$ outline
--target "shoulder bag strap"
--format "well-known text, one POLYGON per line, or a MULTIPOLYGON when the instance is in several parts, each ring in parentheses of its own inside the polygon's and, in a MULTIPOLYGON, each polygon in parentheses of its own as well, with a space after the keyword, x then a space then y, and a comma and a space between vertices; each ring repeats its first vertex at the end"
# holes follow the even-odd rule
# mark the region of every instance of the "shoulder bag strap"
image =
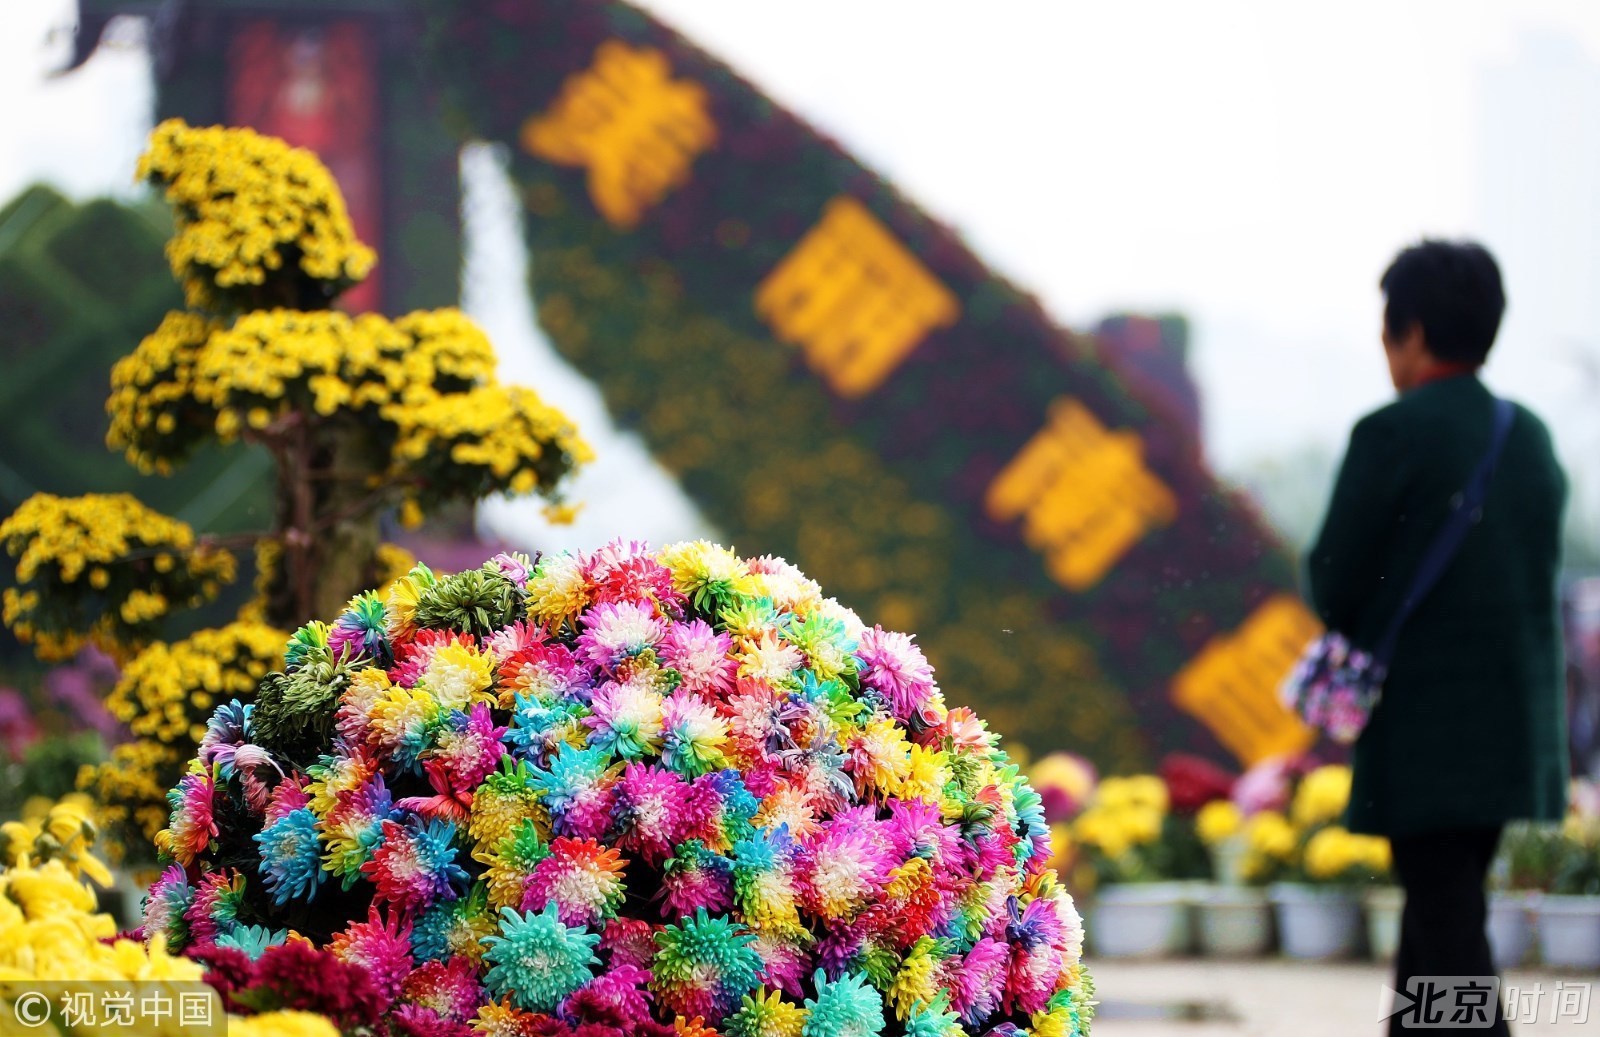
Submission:
POLYGON ((1442 575, 1463 543, 1470 528, 1480 520, 1489 485, 1501 455, 1515 412, 1510 401, 1496 398, 1490 447, 1472 475, 1466 489, 1452 498, 1450 514, 1420 565, 1412 584, 1374 654, 1375 660, 1385 668, 1392 656, 1401 628, 1442 575))

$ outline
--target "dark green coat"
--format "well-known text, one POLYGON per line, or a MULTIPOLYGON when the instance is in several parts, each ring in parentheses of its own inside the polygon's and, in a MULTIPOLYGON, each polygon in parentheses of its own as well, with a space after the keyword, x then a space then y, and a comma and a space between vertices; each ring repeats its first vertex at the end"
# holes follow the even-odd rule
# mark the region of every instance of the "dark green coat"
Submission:
MULTIPOLYGON (((1561 521, 1567 486, 1543 423, 1519 406, 1481 518, 1438 583, 1402 629, 1379 706, 1355 747, 1349 825, 1357 831, 1389 835, 1562 816, 1568 775, 1558 584, 1561 521)), ((1451 497, 1465 487, 1491 437, 1493 396, 1474 376, 1461 375, 1424 384, 1362 419, 1353 431, 1320 535, 1308 559, 1311 597, 1324 622, 1362 647, 1374 648, 1446 516, 1451 497)))

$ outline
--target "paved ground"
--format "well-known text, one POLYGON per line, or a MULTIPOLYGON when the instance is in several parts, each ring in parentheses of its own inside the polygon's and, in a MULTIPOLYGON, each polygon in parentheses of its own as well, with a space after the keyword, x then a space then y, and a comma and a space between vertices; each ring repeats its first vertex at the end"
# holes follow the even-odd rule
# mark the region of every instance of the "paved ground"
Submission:
MULTIPOLYGON (((1092 1028, 1095 1037, 1364 1037, 1385 1032, 1377 1021, 1381 994, 1391 976, 1385 967, 1369 963, 1320 964, 1272 960, 1243 962, 1196 960, 1130 962, 1091 958, 1088 963, 1096 979, 1100 1009, 1092 1028)), ((1586 1024, 1568 1017, 1552 1022, 1558 984, 1600 984, 1600 976, 1519 969, 1504 981, 1524 993, 1524 1012, 1538 983, 1539 1018, 1531 1024, 1512 1023, 1513 1034, 1564 1037, 1600 1034, 1600 995, 1592 996, 1586 1024)))

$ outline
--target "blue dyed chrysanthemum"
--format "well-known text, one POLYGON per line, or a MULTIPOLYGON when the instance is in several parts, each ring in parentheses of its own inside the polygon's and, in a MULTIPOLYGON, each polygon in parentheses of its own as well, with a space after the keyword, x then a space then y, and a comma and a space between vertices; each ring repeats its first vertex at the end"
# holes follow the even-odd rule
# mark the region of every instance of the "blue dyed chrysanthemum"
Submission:
POLYGON ((547 1012, 555 1008, 564 998, 593 978, 592 967, 599 961, 593 952, 600 936, 581 927, 571 928, 560 922, 554 900, 541 912, 520 913, 509 907, 501 909, 500 933, 483 939, 487 949, 483 959, 492 966, 484 977, 485 985, 496 998, 509 996, 517 1007, 530 1011, 547 1012))
POLYGON ((267 948, 285 943, 287 936, 286 929, 271 930, 258 926, 235 926, 228 930, 220 933, 215 937, 215 944, 220 947, 232 948, 244 952, 253 960, 260 958, 267 948))
POLYGON ((276 905, 282 905, 291 899, 310 898, 326 876, 321 866, 321 846, 317 829, 317 818, 310 809, 302 807, 289 812, 252 837, 260 846, 260 874, 276 905))
POLYGON ((831 983, 821 969, 814 974, 817 997, 804 1001, 808 1013, 801 1037, 877 1037, 885 1027, 881 995, 866 984, 864 973, 850 973, 831 983))
POLYGON ((914 1004, 905 1024, 905 1037, 951 1037, 962 1032, 958 1015, 950 1010, 948 991, 939 990, 931 1003, 919 1001, 914 1004))
POLYGON ((542 795, 542 802, 554 816, 566 812, 578 797, 598 785, 611 763, 611 756, 604 749, 592 747, 580 750, 565 748, 550 759, 546 770, 535 773, 532 784, 542 795))

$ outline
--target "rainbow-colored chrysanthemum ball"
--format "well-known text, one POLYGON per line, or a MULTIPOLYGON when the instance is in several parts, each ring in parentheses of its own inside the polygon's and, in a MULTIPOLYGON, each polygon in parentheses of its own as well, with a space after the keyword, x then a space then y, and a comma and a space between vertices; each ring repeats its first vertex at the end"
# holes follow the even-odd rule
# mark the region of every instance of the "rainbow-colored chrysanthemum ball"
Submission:
POLYGON ((272 944, 301 937, 369 970, 401 1032, 488 1037, 593 1033, 746 1037, 1073 1035, 1088 1032, 1093 986, 1080 961, 1083 931, 1074 903, 1048 868, 1049 838, 1039 799, 972 711, 948 707, 912 637, 868 626, 781 558, 746 559, 703 541, 661 550, 617 541, 591 554, 499 555, 479 569, 442 577, 419 565, 386 596, 360 595, 333 624, 311 623, 289 641, 286 670, 263 680, 255 704, 219 707, 180 787, 160 845, 170 864, 147 900, 146 929, 179 947, 215 944, 257 954, 272 944))

